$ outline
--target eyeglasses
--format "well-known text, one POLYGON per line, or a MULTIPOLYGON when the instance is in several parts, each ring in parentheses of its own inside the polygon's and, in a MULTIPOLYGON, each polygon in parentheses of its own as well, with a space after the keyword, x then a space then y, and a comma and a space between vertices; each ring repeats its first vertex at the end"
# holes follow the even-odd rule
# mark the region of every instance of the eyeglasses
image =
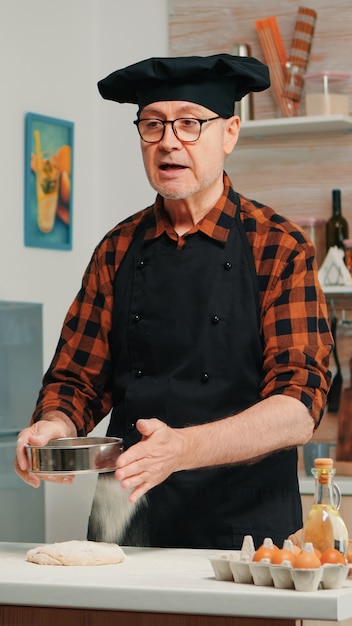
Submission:
POLYGON ((170 124, 175 135, 179 141, 187 143, 195 142, 199 139, 202 129, 203 124, 220 118, 220 116, 216 116, 208 119, 184 118, 178 118, 174 120, 161 120, 156 118, 142 119, 138 119, 133 122, 137 127, 140 136, 142 140, 148 143, 157 143, 161 141, 165 133, 166 124, 170 124))

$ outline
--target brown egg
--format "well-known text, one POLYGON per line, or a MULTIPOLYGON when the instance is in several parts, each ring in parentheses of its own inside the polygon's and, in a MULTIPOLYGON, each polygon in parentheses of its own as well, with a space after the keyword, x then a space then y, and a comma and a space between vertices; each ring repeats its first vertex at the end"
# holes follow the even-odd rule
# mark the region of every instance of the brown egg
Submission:
POLYGON ((340 563, 344 565, 346 564, 346 559, 344 555, 340 552, 333 548, 332 548, 325 550, 321 555, 320 560, 322 564, 328 563, 332 564, 336 564, 340 563))
POLYGON ((277 546, 270 547, 263 545, 261 545, 256 551, 253 556, 253 561, 258 562, 265 558, 270 560, 271 561, 274 554, 274 552, 278 550, 277 546))
POLYGON ((321 562, 318 556, 313 552, 302 550, 300 554, 296 555, 293 565, 294 568, 310 569, 317 568, 321 567, 321 562))
POLYGON ((283 548, 281 549, 275 550, 271 560, 271 563, 275 565, 279 565, 280 564, 284 561, 289 561, 293 564, 296 558, 296 554, 290 550, 288 550, 283 548))

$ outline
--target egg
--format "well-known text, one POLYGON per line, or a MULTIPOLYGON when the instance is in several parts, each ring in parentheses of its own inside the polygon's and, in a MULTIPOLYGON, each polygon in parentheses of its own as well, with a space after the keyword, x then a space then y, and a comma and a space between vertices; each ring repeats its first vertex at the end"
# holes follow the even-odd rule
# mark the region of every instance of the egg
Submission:
POLYGON ((263 543, 256 551, 253 556, 252 560, 256 562, 258 562, 262 560, 263 559, 269 559, 271 562, 272 556, 273 558, 274 551, 278 550, 278 547, 274 544, 270 538, 265 538, 263 543))
POLYGON ((320 558, 321 564, 325 564, 328 563, 333 564, 337 564, 342 563, 340 564, 346 565, 346 559, 344 555, 340 552, 333 548, 331 548, 326 550, 322 553, 320 558))
POLYGON ((295 560, 292 566, 297 569, 315 569, 321 567, 321 562, 319 558, 314 551, 310 551, 302 550, 297 556, 296 554, 295 560))
POLYGON ((296 558, 296 554, 290 550, 289 550, 282 548, 283 549, 274 550, 274 552, 271 559, 271 563, 274 565, 279 565, 284 561, 289 561, 293 564, 296 558))

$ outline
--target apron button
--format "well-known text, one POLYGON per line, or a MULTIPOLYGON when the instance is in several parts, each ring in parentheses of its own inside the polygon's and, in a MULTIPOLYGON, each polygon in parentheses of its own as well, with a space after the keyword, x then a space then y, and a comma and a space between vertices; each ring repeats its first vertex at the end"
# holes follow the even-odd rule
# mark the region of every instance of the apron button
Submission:
POLYGON ((226 270, 230 270, 232 267, 232 263, 228 261, 224 263, 224 269, 226 270))
POLYGON ((207 372, 203 372, 201 378, 201 379, 203 383, 207 383, 208 382, 210 377, 208 373, 207 372))
POLYGON ((141 319, 141 315, 137 313, 133 315, 133 319, 135 322, 139 322, 141 319))
POLYGON ((135 375, 136 378, 140 378, 143 377, 144 373, 142 370, 136 370, 135 375))
POLYGON ((138 268, 141 269, 143 269, 145 265, 145 261, 143 260, 139 260, 138 264, 138 268))
POLYGON ((219 323, 220 319, 221 318, 217 315, 213 315, 212 318, 212 322, 215 324, 219 323))

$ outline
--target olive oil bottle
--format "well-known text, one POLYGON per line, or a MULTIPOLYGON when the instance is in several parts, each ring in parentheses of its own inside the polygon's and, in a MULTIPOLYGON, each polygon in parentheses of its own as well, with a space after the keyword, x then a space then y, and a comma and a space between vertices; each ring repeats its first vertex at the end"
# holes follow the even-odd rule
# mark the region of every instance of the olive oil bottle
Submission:
POLYGON ((337 485, 332 482, 335 471, 332 458, 319 458, 314 460, 314 467, 311 471, 315 478, 315 487, 314 502, 303 527, 302 545, 310 541, 322 554, 325 550, 333 548, 337 550, 347 557, 348 545, 348 531, 344 522, 339 512, 339 508, 341 496, 337 485))

